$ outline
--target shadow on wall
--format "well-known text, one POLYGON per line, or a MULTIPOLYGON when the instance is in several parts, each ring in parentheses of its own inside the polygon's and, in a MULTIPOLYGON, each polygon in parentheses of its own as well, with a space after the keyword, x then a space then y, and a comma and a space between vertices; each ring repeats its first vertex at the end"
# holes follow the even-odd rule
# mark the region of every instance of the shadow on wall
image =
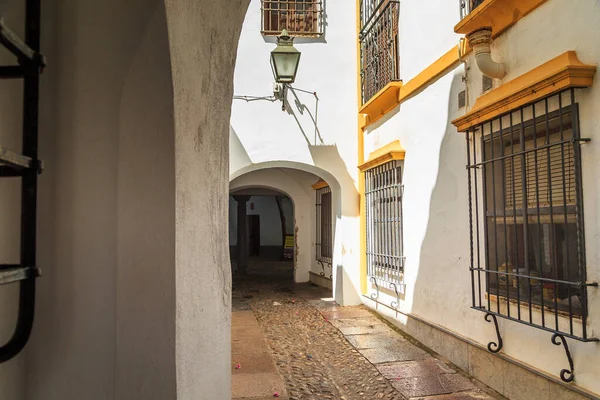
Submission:
MULTIPOLYGON (((456 73, 453 78, 449 95, 446 130, 440 148, 436 182, 432 191, 427 227, 420 251, 420 259, 413 294, 412 313, 454 331, 464 331, 461 327, 470 316, 471 292, 469 274, 469 231, 467 175, 465 170, 466 156, 466 145, 464 135, 457 132, 451 121, 457 113, 458 108, 457 97, 463 86, 460 73, 456 73), (439 311, 444 309, 452 311, 443 313, 439 311)), ((443 349, 447 344, 432 340, 427 345, 447 356, 455 353, 450 349, 443 349)), ((407 327, 409 331, 412 320, 408 318, 407 327)), ((463 368, 459 360, 450 360, 463 368)))

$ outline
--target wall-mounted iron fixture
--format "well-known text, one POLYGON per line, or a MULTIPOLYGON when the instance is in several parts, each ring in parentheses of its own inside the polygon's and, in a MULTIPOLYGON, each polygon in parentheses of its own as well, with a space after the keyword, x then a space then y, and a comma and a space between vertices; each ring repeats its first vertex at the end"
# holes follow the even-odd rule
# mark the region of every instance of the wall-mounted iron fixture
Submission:
POLYGON ((26 0, 25 11, 25 41, 21 39, 5 26, 4 21, 0 19, 0 44, 17 58, 17 65, 0 66, 0 79, 23 79, 23 115, 22 138, 22 155, 0 147, 0 178, 22 178, 21 192, 20 261, 15 265, 0 265, 0 285, 15 283, 20 283, 19 305, 17 324, 11 339, 0 348, 0 363, 11 359, 21 352, 27 343, 33 326, 35 302, 35 280, 41 274, 36 264, 36 229, 37 185, 38 175, 42 169, 42 165, 38 158, 38 132, 39 76, 45 64, 44 57, 39 53, 40 41, 40 0, 26 0))

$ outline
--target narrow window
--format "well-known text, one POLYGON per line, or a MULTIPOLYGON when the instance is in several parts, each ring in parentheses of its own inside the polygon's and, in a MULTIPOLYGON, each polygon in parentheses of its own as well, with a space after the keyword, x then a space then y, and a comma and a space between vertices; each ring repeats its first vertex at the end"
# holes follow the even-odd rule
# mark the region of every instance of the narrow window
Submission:
POLYGON ((402 172, 401 161, 392 161, 369 170, 365 171, 365 182, 367 238, 366 254, 367 258, 367 275, 380 281, 398 284, 403 283, 403 270, 404 266, 403 245, 402 210, 402 172))
POLYGON ((359 34, 361 57, 361 76, 362 104, 367 102, 390 82, 399 80, 398 26, 399 20, 399 2, 392 0, 362 0, 360 6, 360 13, 361 29, 359 34))
POLYGON ((331 188, 327 187, 316 190, 316 220, 317 224, 316 235, 316 256, 318 261, 328 264, 331 264, 332 260, 332 206, 331 188))
POLYGON ((262 34, 266 36, 275 36, 280 35, 283 29, 287 29, 290 35, 295 36, 306 36, 313 37, 320 36, 323 32, 322 14, 323 16, 322 0, 262 0, 262 34))

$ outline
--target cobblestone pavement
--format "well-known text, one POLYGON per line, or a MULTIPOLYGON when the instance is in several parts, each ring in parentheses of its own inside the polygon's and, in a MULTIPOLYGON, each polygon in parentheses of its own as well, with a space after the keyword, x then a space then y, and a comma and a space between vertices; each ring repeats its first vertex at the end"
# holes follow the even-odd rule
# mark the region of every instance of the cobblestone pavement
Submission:
POLYGON ((364 307, 339 307, 331 300, 326 290, 305 283, 301 286, 254 278, 234 281, 232 344, 233 398, 263 399, 277 397, 291 400, 336 399, 340 400, 403 399, 459 400, 500 398, 489 395, 481 384, 457 372, 453 366, 435 358, 428 352, 394 330, 364 307))

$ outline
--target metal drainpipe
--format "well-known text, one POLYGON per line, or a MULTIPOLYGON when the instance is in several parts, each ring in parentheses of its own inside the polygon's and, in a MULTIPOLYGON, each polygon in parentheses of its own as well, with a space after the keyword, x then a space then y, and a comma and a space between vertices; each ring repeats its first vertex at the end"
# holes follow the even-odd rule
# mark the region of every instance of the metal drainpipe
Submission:
POLYGON ((480 71, 485 75, 491 78, 500 79, 506 75, 506 69, 504 64, 495 62, 491 56, 490 44, 492 40, 492 30, 489 28, 481 28, 467 35, 467 39, 474 52, 475 61, 480 71))

